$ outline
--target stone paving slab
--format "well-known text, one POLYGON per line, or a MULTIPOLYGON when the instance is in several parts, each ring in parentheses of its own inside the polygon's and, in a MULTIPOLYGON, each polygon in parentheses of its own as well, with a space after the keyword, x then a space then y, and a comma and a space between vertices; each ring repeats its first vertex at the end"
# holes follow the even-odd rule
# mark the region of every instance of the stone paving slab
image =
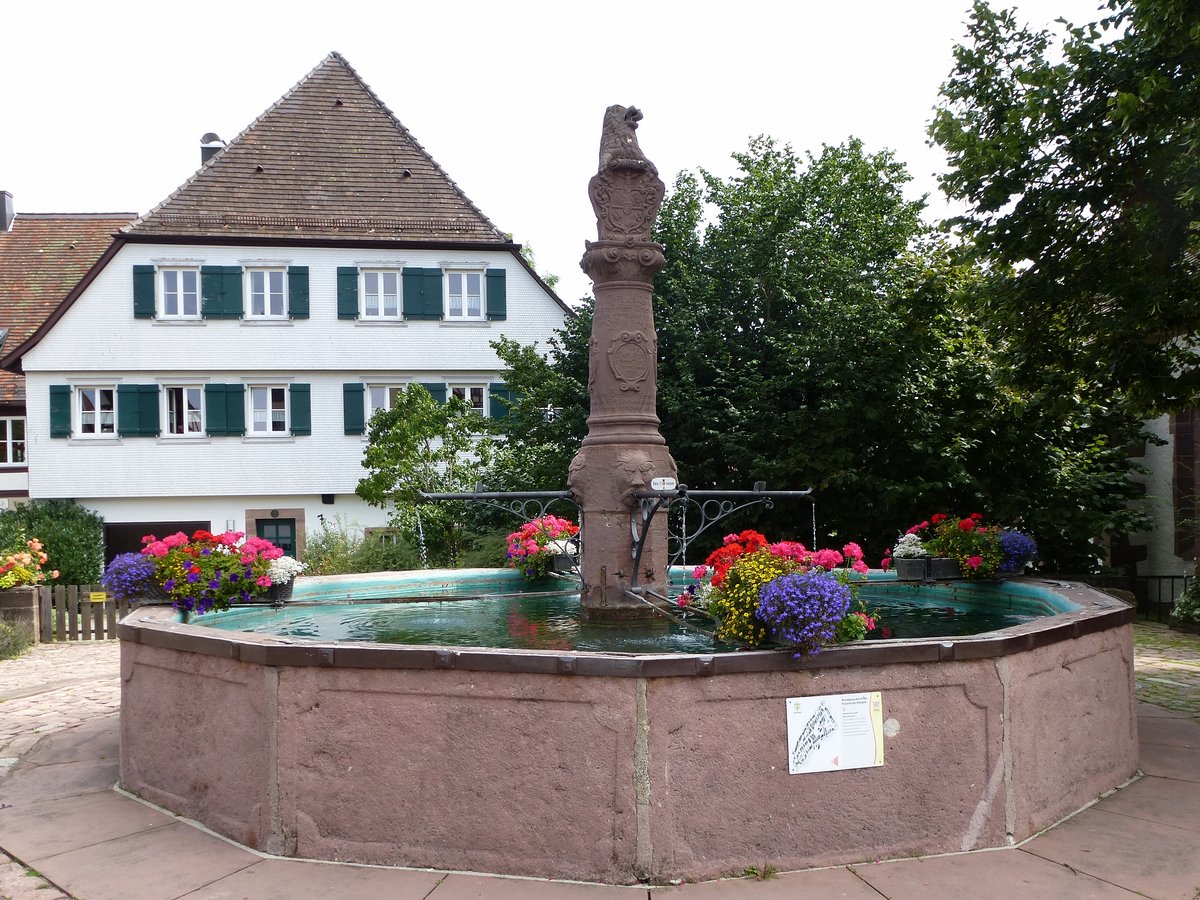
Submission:
POLYGON ((1105 798, 1097 806, 1106 812, 1183 828, 1200 833, 1200 782, 1187 782, 1173 779, 1146 776, 1105 798))
POLYGON ((1200 855, 1196 851, 1200 843, 1200 835, 1196 831, 1113 813, 1099 807, 1092 807, 1021 846, 1024 851, 1096 877, 1117 886, 1161 900, 1194 900, 1200 891, 1200 855))
POLYGON ((180 900, 292 900, 341 900, 346 897, 359 900, 433 900, 440 895, 431 892, 448 876, 444 873, 295 861, 264 859, 251 866, 219 880, 201 889, 184 895, 180 900))
POLYGON ((0 810, 0 844, 15 857, 35 865, 42 858, 91 846, 105 841, 172 824, 174 818, 147 805, 109 790, 42 802, 21 804, 0 810))
POLYGON ((0 897, 4 900, 71 900, 68 896, 48 883, 37 875, 33 869, 28 869, 19 862, 0 862, 0 897))
POLYGON ((176 821, 172 824, 37 860, 36 867, 44 876, 71 894, 86 900, 172 900, 205 887, 261 861, 255 854, 220 840, 185 823, 176 821))
POLYGON ((745 878, 665 887, 650 888, 650 900, 731 900, 735 898, 750 900, 795 900, 799 898, 819 898, 823 900, 879 900, 880 894, 849 868, 833 868, 787 873, 761 880, 745 878))
POLYGON ((429 900, 645 900, 648 889, 644 886, 618 886, 542 881, 538 880, 457 874, 449 874, 429 896, 429 900))
POLYGON ((1140 895, 1087 874, 1015 849, 886 862, 879 865, 850 867, 858 876, 889 900, 1013 900, 1134 900, 1140 895))

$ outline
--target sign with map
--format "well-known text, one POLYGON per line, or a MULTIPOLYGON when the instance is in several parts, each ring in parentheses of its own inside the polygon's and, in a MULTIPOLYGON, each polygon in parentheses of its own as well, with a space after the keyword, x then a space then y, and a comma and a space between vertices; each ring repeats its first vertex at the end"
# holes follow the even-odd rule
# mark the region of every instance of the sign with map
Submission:
POLYGON ((884 765, 882 698, 881 691, 871 692, 792 698, 786 700, 789 775, 878 766, 884 765))

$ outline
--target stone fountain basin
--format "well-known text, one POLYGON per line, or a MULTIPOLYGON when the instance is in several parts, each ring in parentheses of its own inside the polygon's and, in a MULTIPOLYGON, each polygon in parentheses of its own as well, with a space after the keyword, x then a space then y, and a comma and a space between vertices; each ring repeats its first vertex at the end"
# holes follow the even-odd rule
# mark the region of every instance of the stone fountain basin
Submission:
POLYGON ((1126 780, 1138 765, 1130 606, 1079 584, 1035 582, 1078 608, 1012 629, 952 639, 874 642, 833 647, 796 662, 778 650, 712 655, 653 655, 310 642, 182 625, 168 608, 140 608, 119 624, 122 647, 121 782, 123 788, 248 846, 283 856, 621 883, 711 878, 769 864, 780 870, 1009 845, 1027 838, 1126 780), (880 768, 788 775, 785 698, 881 690, 885 723, 885 764, 880 768))

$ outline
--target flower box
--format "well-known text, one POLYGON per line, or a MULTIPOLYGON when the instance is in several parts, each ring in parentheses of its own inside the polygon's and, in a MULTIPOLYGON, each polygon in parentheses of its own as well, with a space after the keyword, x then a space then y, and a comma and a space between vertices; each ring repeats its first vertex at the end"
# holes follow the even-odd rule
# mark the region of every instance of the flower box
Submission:
POLYGON ((291 599, 294 585, 292 581, 284 583, 274 583, 268 590, 266 597, 260 598, 260 602, 264 601, 268 602, 281 604, 291 599))
POLYGON ((959 580, 963 578, 960 566, 957 560, 947 557, 933 557, 928 560, 928 577, 933 580, 959 580))
POLYGON ((923 581, 927 578, 928 557, 918 557, 914 558, 894 558, 895 569, 898 580, 909 582, 923 581))
POLYGON ((39 605, 36 588, 32 586, 21 586, 0 591, 0 621, 18 630, 26 633, 33 644, 40 640, 40 627, 39 605))

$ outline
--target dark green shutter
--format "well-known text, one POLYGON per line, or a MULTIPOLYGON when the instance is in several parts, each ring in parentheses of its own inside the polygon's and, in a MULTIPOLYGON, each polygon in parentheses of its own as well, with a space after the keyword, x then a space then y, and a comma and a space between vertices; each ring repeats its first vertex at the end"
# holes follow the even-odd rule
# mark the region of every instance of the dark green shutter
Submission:
POLYGON ((241 384, 225 385, 225 401, 226 435, 240 436, 245 434, 245 386, 241 384))
POLYGON ((405 319, 414 320, 439 320, 443 318, 442 268, 429 268, 405 267, 402 272, 403 309, 405 319))
POLYGON ((243 285, 243 272, 241 266, 225 266, 223 270, 223 309, 225 318, 242 319, 244 309, 242 293, 243 285))
POLYGON ((134 265, 133 270, 133 294, 134 314, 135 318, 154 318, 156 313, 155 266, 151 265, 134 265))
POLYGON ((241 318, 243 313, 242 290, 242 270, 240 266, 203 266, 201 270, 201 310, 204 318, 241 318))
POLYGON ((69 438, 71 434, 71 387, 67 385, 51 385, 49 389, 50 393, 50 437, 55 438, 69 438))
POLYGON ((493 383, 488 385, 489 403, 489 414, 492 419, 497 420, 506 418, 510 413, 511 405, 516 395, 514 391, 509 390, 504 383, 493 383))
POLYGON ((337 315, 339 319, 357 319, 359 314, 358 285, 358 269, 354 267, 337 267, 337 315))
POLYGON ((424 278, 424 270, 420 268, 406 268, 402 272, 402 286, 403 314, 405 319, 420 320, 424 318, 424 304, 423 300, 424 278))
POLYGON ((488 320, 499 321, 506 319, 506 270, 489 270, 486 274, 486 315, 488 320))
POLYGON ((303 436, 311 434, 311 411, 310 384, 296 383, 290 385, 289 390, 291 435, 303 436))
POLYGON ((438 403, 445 403, 447 399, 447 387, 445 383, 422 383, 422 385, 438 403))
POLYGON ((287 271, 288 289, 288 316, 293 319, 309 318, 309 272, 308 267, 289 267, 287 271))
POLYGON ((158 385, 145 385, 117 384, 117 430, 120 437, 134 437, 141 436, 156 437, 159 433, 158 385))
POLYGON ((207 384, 205 388, 206 429, 208 434, 214 436, 238 436, 245 433, 245 389, 243 385, 207 384))
POLYGON ((365 385, 358 383, 343 383, 344 433, 348 435, 361 435, 365 433, 365 385))
POLYGON ((226 434, 225 385, 221 384, 206 384, 205 393, 206 430, 209 435, 222 436, 226 434))
POLYGON ((425 319, 430 320, 441 320, 444 316, 444 300, 442 274, 442 268, 426 268, 424 272, 423 284, 425 319))

